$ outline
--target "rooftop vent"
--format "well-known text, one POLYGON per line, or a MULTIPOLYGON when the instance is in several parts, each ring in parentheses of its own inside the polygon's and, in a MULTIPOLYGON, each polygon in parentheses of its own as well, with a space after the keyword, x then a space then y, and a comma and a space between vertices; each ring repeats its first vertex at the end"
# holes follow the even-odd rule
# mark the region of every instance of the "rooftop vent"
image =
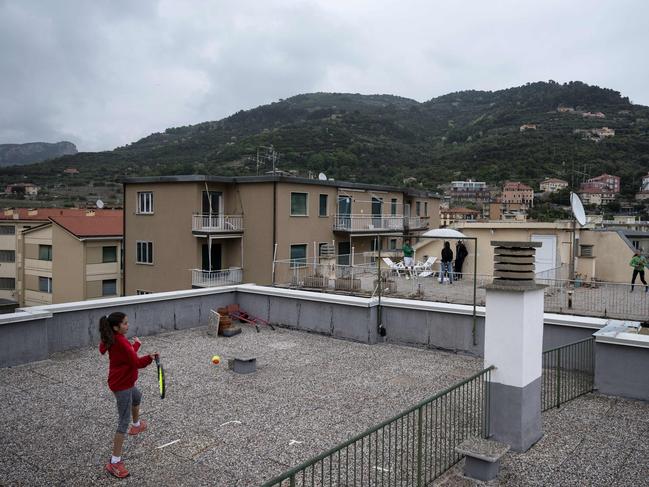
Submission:
POLYGON ((543 244, 539 242, 505 241, 492 241, 491 245, 495 247, 494 252, 494 279, 493 284, 501 286, 510 286, 518 288, 523 287, 531 287, 535 286, 535 270, 534 266, 535 258, 535 248, 539 247, 543 244))

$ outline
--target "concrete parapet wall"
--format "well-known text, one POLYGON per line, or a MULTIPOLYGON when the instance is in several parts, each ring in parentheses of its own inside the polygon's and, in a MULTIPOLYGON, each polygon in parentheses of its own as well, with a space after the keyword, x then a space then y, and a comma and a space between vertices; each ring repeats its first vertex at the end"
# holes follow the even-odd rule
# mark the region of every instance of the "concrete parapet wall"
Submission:
MULTIPOLYGON (((125 312, 129 317, 131 335, 147 336, 163 332, 204 326, 208 324, 209 310, 237 302, 243 310, 277 324, 296 329, 372 344, 380 340, 377 330, 379 308, 377 299, 284 289, 245 284, 245 285, 178 291, 26 308, 15 313, 0 316, 0 368, 49 358, 50 354, 84 346, 96 345, 99 341, 98 323, 101 316, 117 310, 125 312)), ((381 301, 382 322, 386 330, 386 342, 450 350, 482 356, 484 344, 484 307, 477 307, 476 336, 478 345, 473 345, 473 322, 471 306, 400 299, 386 298, 381 301)), ((604 320, 548 314, 546 318, 546 331, 551 326, 552 346, 569 343, 603 326, 604 320)))
POLYGON ((595 387, 600 393, 634 399, 649 401, 649 350, 644 343, 639 346, 632 346, 623 344, 601 343, 598 336, 595 346, 595 387))

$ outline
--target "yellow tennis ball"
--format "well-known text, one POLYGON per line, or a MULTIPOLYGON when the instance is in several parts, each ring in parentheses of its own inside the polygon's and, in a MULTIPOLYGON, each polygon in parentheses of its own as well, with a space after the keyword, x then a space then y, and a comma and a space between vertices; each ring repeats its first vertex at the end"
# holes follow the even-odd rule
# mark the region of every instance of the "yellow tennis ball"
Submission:
POLYGON ((211 360, 214 365, 218 365, 220 362, 221 361, 220 356, 216 355, 214 355, 211 359, 211 360))

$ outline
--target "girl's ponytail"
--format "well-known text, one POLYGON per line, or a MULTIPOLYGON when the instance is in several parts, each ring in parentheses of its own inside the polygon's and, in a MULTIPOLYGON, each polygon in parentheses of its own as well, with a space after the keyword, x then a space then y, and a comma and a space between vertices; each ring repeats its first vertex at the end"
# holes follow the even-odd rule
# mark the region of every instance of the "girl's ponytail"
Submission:
POLYGON ((118 326, 122 322, 126 315, 121 312, 114 312, 107 316, 101 316, 99 324, 99 328, 101 339, 107 349, 111 347, 114 342, 114 333, 113 326, 118 326))

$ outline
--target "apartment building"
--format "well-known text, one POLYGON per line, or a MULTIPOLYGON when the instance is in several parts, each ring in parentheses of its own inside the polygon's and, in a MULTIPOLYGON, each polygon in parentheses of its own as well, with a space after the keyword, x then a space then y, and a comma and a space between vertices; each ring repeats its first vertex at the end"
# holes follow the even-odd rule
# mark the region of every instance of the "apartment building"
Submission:
POLYGON ((568 187, 569 183, 564 180, 556 178, 549 178, 540 182, 540 190, 545 193, 552 193, 557 192, 568 187))
POLYGON ((611 175, 606 173, 599 176, 588 179, 588 180, 580 185, 580 191, 599 190, 603 192, 614 193, 616 194, 620 192, 620 186, 621 178, 618 176, 611 175))
POLYGON ((123 218, 121 214, 111 215, 97 215, 91 212, 85 215, 67 216, 52 216, 47 223, 23 231, 23 306, 29 306, 59 303, 120 296, 122 287, 121 266, 121 246, 123 226, 123 218))
POLYGON ((502 203, 524 204, 523 205, 533 206, 534 194, 533 188, 520 182, 507 181, 504 185, 500 199, 502 203))
POLYGON ((473 202, 479 205, 484 203, 488 203, 491 199, 491 192, 486 183, 487 182, 468 180, 466 181, 451 181, 450 194, 452 202, 473 202))
POLYGON ((480 218, 481 212, 477 210, 472 209, 463 207, 455 207, 453 208, 441 209, 440 211, 441 219, 440 223, 442 227, 445 227, 453 224, 457 222, 466 220, 471 221, 475 221, 480 218))
POLYGON ((422 232, 439 225, 439 197, 433 193, 393 187, 272 175, 253 177, 173 176, 127 179, 123 180, 125 204, 124 277, 125 293, 129 295, 242 282, 269 284, 273 281, 274 261, 305 262, 323 255, 338 254, 338 264, 349 264, 352 250, 357 253, 376 251, 377 235, 388 236, 389 245, 397 247, 400 234, 422 232))
POLYGON ((65 217, 108 216, 121 216, 121 210, 103 209, 90 210, 74 208, 10 208, 0 211, 0 298, 14 301, 22 306, 25 305, 24 294, 24 283, 23 279, 24 257, 23 232, 37 226, 50 223, 50 217, 65 217))

